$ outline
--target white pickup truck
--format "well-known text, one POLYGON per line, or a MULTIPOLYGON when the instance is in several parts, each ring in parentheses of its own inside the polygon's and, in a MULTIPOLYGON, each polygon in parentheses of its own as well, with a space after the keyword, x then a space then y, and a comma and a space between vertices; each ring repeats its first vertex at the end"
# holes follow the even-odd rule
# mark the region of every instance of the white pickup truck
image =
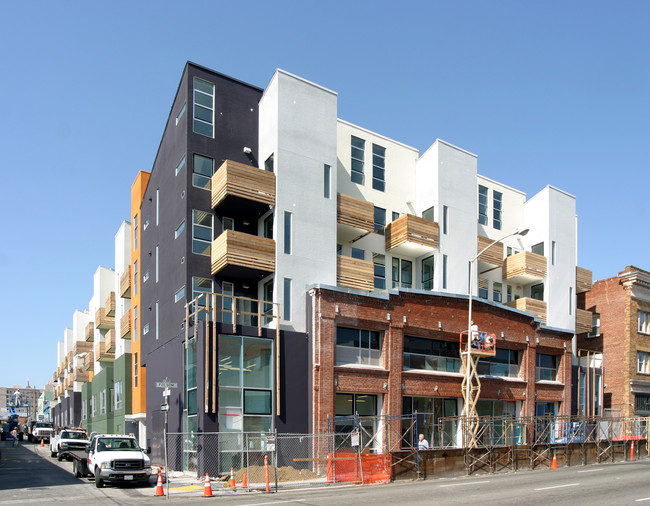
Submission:
POLYGON ((82 429, 63 429, 54 437, 50 441, 50 449, 51 457, 57 457, 58 461, 61 461, 65 458, 69 458, 69 452, 76 451, 84 453, 90 442, 87 435, 86 431, 82 429))
POLYGON ((94 475, 96 488, 101 488, 106 483, 148 483, 151 475, 151 463, 146 449, 141 449, 135 437, 131 435, 103 435, 93 435, 88 450, 88 454, 85 464, 89 473, 94 475))

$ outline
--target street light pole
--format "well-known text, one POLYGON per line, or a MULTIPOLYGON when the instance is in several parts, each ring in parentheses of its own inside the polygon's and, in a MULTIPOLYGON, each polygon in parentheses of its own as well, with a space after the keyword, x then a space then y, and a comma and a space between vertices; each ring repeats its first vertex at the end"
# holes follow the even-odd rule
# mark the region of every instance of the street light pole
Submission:
POLYGON ((467 345, 465 369, 465 402, 463 408, 463 415, 466 419, 475 417, 475 413, 470 411, 471 383, 470 376, 472 325, 472 313, 473 291, 474 276, 473 272, 474 268, 474 262, 486 251, 495 244, 504 240, 512 236, 518 236, 523 237, 529 232, 529 228, 520 231, 518 230, 493 241, 476 255, 470 259, 469 294, 468 320, 467 331, 467 345))

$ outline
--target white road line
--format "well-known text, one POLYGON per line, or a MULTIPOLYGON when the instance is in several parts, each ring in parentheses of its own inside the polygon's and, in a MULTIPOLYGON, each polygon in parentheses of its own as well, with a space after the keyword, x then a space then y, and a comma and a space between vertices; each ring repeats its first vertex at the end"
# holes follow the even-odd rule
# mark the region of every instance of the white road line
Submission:
POLYGON ((245 505, 248 506, 261 506, 275 504, 283 504, 301 501, 305 501, 305 499, 293 499, 295 500, 278 501, 249 504, 245 505))
POLYGON ((576 472, 581 473, 596 472, 605 470, 602 468, 598 468, 600 469, 596 469, 586 470, 578 471, 576 472))
POLYGON ((485 481, 470 482, 464 483, 450 484, 444 485, 440 485, 441 489, 443 487, 447 487, 462 486, 473 485, 485 483, 489 483, 489 480, 483 480, 485 481))
POLYGON ((643 498, 635 500, 635 502, 639 502, 648 501, 650 500, 650 497, 646 497, 648 498, 643 498))
POLYGON ((580 485, 580 483, 574 483, 570 484, 561 485, 546 487, 533 489, 536 491, 540 491, 552 489, 569 487, 576 486, 580 485))

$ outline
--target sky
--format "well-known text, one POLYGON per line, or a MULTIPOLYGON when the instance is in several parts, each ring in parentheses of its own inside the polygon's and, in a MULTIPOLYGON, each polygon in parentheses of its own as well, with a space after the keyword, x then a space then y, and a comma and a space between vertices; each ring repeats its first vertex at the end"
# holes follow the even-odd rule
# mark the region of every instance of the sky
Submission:
POLYGON ((130 187, 139 170, 151 169, 185 62, 189 60, 265 89, 277 67, 338 92, 338 117, 424 151, 437 137, 478 155, 478 173, 524 192, 530 197, 549 184, 576 196, 579 219, 578 265, 592 270, 594 280, 614 276, 630 264, 650 271, 648 221, 650 110, 650 1, 382 1, 151 1, 74 2, 66 1, 4 2, 0 10, 0 115, 0 170, 5 234, 0 245, 0 273, 5 287, 0 293, 1 343, 0 386, 31 384, 41 389, 57 368, 56 344, 72 324, 73 311, 87 309, 92 293, 93 274, 99 265, 114 267, 114 237, 122 221, 130 216, 130 187))

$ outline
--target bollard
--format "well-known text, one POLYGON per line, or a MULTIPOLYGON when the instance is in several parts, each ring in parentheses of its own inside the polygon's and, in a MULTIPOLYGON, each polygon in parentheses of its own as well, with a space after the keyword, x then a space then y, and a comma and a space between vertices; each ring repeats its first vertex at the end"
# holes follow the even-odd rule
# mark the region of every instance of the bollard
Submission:
POLYGON ((264 461, 265 474, 266 492, 268 493, 270 492, 269 479, 268 460, 268 456, 266 455, 265 454, 264 461))

